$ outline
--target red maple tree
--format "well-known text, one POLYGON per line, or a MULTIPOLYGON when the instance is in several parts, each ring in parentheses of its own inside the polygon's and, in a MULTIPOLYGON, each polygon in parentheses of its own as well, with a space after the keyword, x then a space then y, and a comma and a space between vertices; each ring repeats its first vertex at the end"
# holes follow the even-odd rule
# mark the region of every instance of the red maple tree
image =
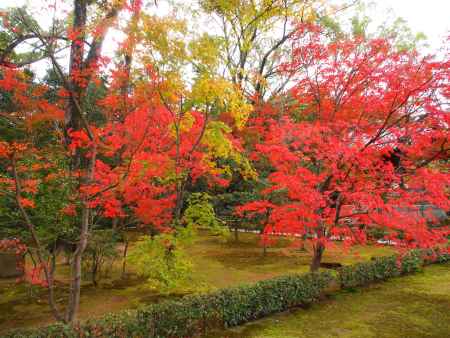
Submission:
POLYGON ((450 61, 440 61, 430 56, 422 56, 414 50, 397 50, 388 39, 370 39, 358 38, 326 42, 319 27, 307 24, 300 26, 293 40, 292 60, 279 70, 290 74, 293 85, 284 101, 265 106, 250 122, 248 133, 257 135, 252 156, 256 164, 266 163, 270 170, 268 177, 270 186, 262 191, 263 199, 239 207, 237 211, 270 215, 265 230, 265 234, 280 233, 294 234, 311 243, 313 249, 312 272, 319 268, 323 252, 332 239, 343 239, 345 245, 366 244, 373 229, 384 230, 386 240, 400 248, 429 248, 445 241, 449 232, 447 227, 433 228, 428 223, 436 221, 431 213, 424 214, 419 207, 425 205, 446 210, 450 207, 448 196, 450 179, 447 166, 450 147, 449 134, 450 118, 445 103, 450 93, 450 61))

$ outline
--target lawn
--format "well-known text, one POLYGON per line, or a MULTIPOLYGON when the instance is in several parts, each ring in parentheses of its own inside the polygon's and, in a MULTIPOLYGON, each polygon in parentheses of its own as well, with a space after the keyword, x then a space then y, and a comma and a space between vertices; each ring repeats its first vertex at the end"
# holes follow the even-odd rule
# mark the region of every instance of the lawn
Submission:
MULTIPOLYGON (((309 270, 310 253, 290 247, 286 240, 281 240, 264 255, 257 235, 248 233, 241 233, 237 242, 231 237, 226 239, 202 232, 188 249, 188 255, 191 259, 193 264, 192 280, 190 281, 191 289, 175 290, 170 294, 160 294, 150 289, 145 281, 132 274, 128 279, 122 279, 118 276, 121 265, 120 259, 114 266, 111 278, 104 280, 98 287, 94 287, 86 280, 83 285, 80 309, 80 319, 96 317, 108 312, 118 311, 129 308, 135 308, 141 305, 160 301, 167 298, 176 297, 191 292, 202 292, 219 288, 257 281, 293 272, 305 272, 309 270)), ((44 325, 53 322, 46 300, 46 292, 42 289, 34 289, 30 295, 30 288, 22 284, 18 284, 13 280, 2 280, 0 284, 0 333, 12 328, 44 325)), ((374 256, 388 255, 393 251, 386 247, 356 247, 351 252, 343 253, 338 246, 325 251, 324 262, 339 262, 346 264, 367 260, 374 256)), ((60 266, 61 273, 57 277, 59 287, 58 292, 58 299, 62 305, 65 300, 65 276, 68 266, 60 266)))
POLYGON ((394 279, 350 292, 343 291, 330 295, 324 300, 305 309, 299 309, 276 315, 235 328, 225 332, 215 334, 210 338, 264 338, 339 337, 354 338, 375 337, 416 338, 429 337, 441 338, 450 337, 450 264, 444 265, 435 265, 425 268, 424 272, 394 279))

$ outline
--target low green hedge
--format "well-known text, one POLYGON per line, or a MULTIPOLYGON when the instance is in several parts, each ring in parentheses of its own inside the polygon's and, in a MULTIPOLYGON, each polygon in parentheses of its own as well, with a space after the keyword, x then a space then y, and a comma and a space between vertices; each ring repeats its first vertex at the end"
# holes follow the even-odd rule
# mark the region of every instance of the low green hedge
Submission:
POLYGON ((450 256, 448 252, 436 250, 413 250, 403 256, 396 255, 376 258, 368 262, 360 263, 350 266, 343 267, 339 272, 338 276, 341 288, 345 289, 368 285, 374 282, 386 280, 393 277, 416 272, 422 269, 423 265, 435 263, 442 263, 450 261, 450 256))
POLYGON ((224 289, 208 294, 187 296, 177 301, 170 301, 158 304, 153 304, 139 310, 122 312, 117 314, 111 314, 97 320, 88 321, 75 328, 60 324, 51 325, 47 327, 13 332, 6 337, 118 337, 190 337, 201 334, 213 328, 220 328, 238 325, 273 313, 280 312, 292 307, 308 304, 317 299, 329 285, 333 277, 327 272, 312 274, 290 275, 263 281, 250 285, 224 289))
POLYGON ((424 264, 443 263, 450 262, 450 248, 447 248, 447 250, 433 250, 431 249, 427 250, 423 250, 424 262, 424 264))
POLYGON ((391 257, 386 257, 378 258, 372 261, 364 263, 360 263, 350 266, 346 266, 341 269, 338 275, 339 281, 342 288, 355 288, 355 287, 367 285, 374 282, 383 280, 400 275, 400 271, 398 267, 397 256, 393 256, 391 257))

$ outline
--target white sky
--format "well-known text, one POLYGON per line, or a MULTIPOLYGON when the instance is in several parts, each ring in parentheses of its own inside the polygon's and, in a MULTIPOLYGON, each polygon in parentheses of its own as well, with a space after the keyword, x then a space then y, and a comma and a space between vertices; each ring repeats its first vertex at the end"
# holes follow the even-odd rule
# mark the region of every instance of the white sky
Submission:
POLYGON ((407 20, 408 24, 414 32, 423 32, 428 38, 433 49, 437 49, 441 46, 444 39, 450 32, 450 0, 373 0, 372 2, 376 4, 377 9, 374 14, 375 20, 383 21, 386 16, 390 14, 390 9, 393 9, 393 14, 407 20))
MULTIPOLYGON (((372 9, 368 13, 375 23, 381 23, 390 16, 398 16, 407 20, 408 24, 414 32, 423 32, 428 37, 431 49, 436 50, 442 47, 442 42, 445 36, 450 34, 450 0, 365 0, 368 2, 370 1, 376 5, 376 9, 372 9)), ((27 4, 39 7, 48 1, 42 0, 0 0, 0 9, 12 6, 20 6, 27 4)), ((65 0, 69 3, 72 3, 72 0, 65 0)), ((41 19, 45 21, 46 17, 41 19)), ((48 20, 52 19, 49 16, 48 20)), ((187 2, 192 0, 185 0, 187 2)), ((164 1, 160 1, 162 4, 164 1)))

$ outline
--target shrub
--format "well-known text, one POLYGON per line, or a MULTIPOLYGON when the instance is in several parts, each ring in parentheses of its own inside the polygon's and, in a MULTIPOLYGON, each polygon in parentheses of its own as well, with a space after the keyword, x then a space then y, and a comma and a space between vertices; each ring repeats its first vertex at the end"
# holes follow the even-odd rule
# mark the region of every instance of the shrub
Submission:
POLYGON ((369 262, 355 264, 355 265, 343 267, 339 272, 339 281, 342 288, 353 288, 359 286, 364 286, 371 283, 384 280, 404 274, 414 273, 421 270, 424 264, 439 263, 444 263, 450 261, 450 255, 447 249, 429 249, 427 250, 413 250, 402 256, 395 255, 386 257, 377 258, 369 262))
POLYGON ((369 262, 360 263, 350 266, 346 266, 341 269, 338 275, 340 284, 342 288, 353 288, 359 286, 364 286, 374 282, 383 280, 400 275, 401 271, 398 262, 397 256, 385 257, 377 258, 369 262))
POLYGON ((450 262, 450 247, 446 247, 448 248, 433 249, 423 250, 423 252, 424 264, 443 263, 450 262))
POLYGON ((128 260, 140 276, 145 277, 149 286, 162 292, 167 293, 174 289, 186 287, 190 283, 189 276, 191 275, 192 264, 185 250, 182 236, 175 236, 172 234, 162 234, 154 238, 147 236, 143 236, 136 244, 128 256, 128 260))
POLYGON ((401 273, 403 274, 407 274, 416 272, 421 270, 424 264, 424 251, 422 250, 413 250, 401 258, 400 263, 401 273))

